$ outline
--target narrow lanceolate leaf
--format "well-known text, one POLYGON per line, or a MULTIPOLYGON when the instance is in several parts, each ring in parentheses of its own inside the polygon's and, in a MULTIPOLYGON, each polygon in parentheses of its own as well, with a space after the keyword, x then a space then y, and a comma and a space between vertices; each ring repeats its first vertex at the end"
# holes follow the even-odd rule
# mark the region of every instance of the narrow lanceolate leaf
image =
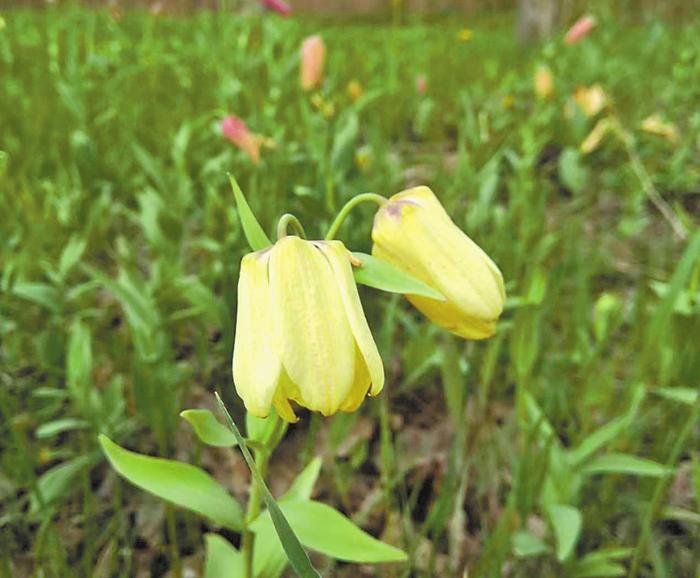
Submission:
POLYGON ((216 398, 231 430, 235 436, 239 446, 253 477, 255 483, 259 484, 266 505, 285 552, 296 574, 301 578, 321 578, 311 563, 308 556, 278 505, 272 496, 253 459, 243 438, 217 392, 216 398))
POLYGON ((583 474, 588 475, 614 473, 653 477, 663 477, 670 474, 672 470, 663 465, 653 461, 626 454, 613 453, 600 456, 587 463, 582 469, 583 474))
POLYGON ((563 561, 569 558, 575 547, 580 534, 582 522, 581 514, 578 509, 571 506, 558 504, 553 504, 547 509, 556 540, 556 553, 558 561, 563 561))
POLYGON ((190 424, 196 434, 202 442, 208 445, 218 447, 231 447, 236 445, 236 439, 229 429, 219 422, 209 410, 201 409, 193 409, 182 411, 179 415, 190 424))
MULTIPOLYGON (((263 576, 267 578, 278 578, 283 572, 288 563, 287 557, 269 516, 265 512, 266 522, 263 529, 256 532, 254 556, 254 576, 263 576)), ((296 478, 290 487, 280 499, 280 502, 295 500, 306 500, 310 499, 312 491, 318 477, 322 463, 320 458, 314 458, 296 478)))
POLYGON ((251 248, 256 251, 266 248, 273 245, 257 220, 234 176, 229 174, 230 182, 233 190, 236 203, 244 233, 251 248))
POLYGON ((401 271, 385 261, 368 254, 353 251, 352 256, 360 262, 360 267, 353 267, 353 272, 357 283, 389 292, 423 296, 445 302, 445 298, 440 292, 421 281, 401 271))
MULTIPOLYGON (((363 563, 398 562, 405 561, 408 557, 402 550, 379 541, 356 526, 338 511, 323 503, 309 500, 299 500, 295 501, 280 501, 279 506, 304 546, 336 559, 352 562, 363 563)), ((270 523, 269 514, 265 513, 256 519, 250 528, 255 532, 265 532, 270 523)))
POLYGON ((235 530, 241 530, 243 526, 243 514, 240 506, 215 480, 204 471, 192 465, 170 460, 143 455, 123 449, 104 435, 99 435, 99 441, 105 454, 117 472, 135 485, 163 499, 200 514, 223 526, 235 530))

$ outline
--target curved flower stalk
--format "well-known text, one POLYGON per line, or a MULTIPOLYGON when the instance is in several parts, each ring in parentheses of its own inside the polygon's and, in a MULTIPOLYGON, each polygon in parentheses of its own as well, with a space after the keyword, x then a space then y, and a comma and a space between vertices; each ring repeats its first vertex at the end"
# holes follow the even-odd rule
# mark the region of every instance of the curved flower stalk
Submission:
POLYGON ((307 241, 294 236, 280 238, 273 247, 245 255, 242 262, 238 288, 238 309, 232 372, 236 389, 251 414, 261 417, 267 416, 272 405, 288 423, 298 420, 289 401, 325 415, 356 410, 368 393, 373 396, 380 392, 384 383, 383 365, 364 315, 352 273, 350 253, 340 241, 307 241))
POLYGON ((505 301, 505 292, 502 274, 496 265, 482 249, 455 225, 429 187, 421 186, 394 195, 376 214, 372 231, 373 255, 385 261, 437 290, 447 299, 442 301, 423 296, 407 295, 409 301, 436 324, 465 339, 483 339, 493 335, 505 301))

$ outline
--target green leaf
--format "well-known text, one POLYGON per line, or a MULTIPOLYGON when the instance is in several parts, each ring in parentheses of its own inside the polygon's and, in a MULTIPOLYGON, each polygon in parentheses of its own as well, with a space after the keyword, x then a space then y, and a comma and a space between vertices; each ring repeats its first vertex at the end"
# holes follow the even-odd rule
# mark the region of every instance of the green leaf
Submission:
POLYGON ((565 148, 559 158, 558 168, 560 180, 565 187, 575 193, 579 192, 585 184, 587 176, 587 171, 581 163, 581 158, 579 153, 576 149, 570 148, 565 148))
MULTIPOLYGON (((364 532, 339 512, 327 505, 316 501, 301 500, 297 501, 280 501, 279 506, 303 545, 333 558, 345 561, 363 563, 394 562, 407 560, 407 556, 402 550, 384 543, 364 532)), ((267 512, 257 518, 250 527, 255 532, 265 531, 265 526, 270 523, 269 513, 267 512)))
POLYGON ((205 535, 205 541, 206 555, 204 571, 204 578, 225 578, 227 577, 236 578, 244 576, 244 562, 243 555, 224 538, 217 534, 210 533, 205 535))
POLYGON ((35 435, 37 439, 44 439, 52 437, 61 433, 89 427, 89 423, 85 420, 74 418, 62 418, 41 424, 36 430, 35 435))
POLYGON ((170 460, 143 455, 123 449, 104 435, 99 435, 99 441, 105 454, 117 472, 138 487, 174 504, 186 508, 209 518, 218 524, 236 530, 241 530, 243 526, 243 515, 239 504, 208 474, 195 466, 170 460))
POLYGON ((84 252, 87 244, 85 240, 74 234, 71 237, 61 253, 58 270, 61 278, 65 278, 74 265, 78 263, 84 252))
MULTIPOLYGON (((285 552, 276 533, 274 526, 268 516, 268 522, 262 530, 256 533, 254 556, 254 572, 256 576, 263 576, 267 578, 278 578, 284 570, 288 562, 285 552)), ((300 500, 309 500, 319 474, 322 462, 318 457, 309 463, 296 478, 288 490, 279 501, 300 500)))
POLYGON ((320 578, 319 574, 313 567, 305 551, 278 505, 272 496, 259 471, 252 456, 249 451, 246 443, 217 392, 215 396, 228 424, 236 438, 239 447, 250 470, 255 483, 259 484, 261 491, 279 539, 296 574, 301 578, 320 578))
POLYGON ((572 449, 569 453, 572 465, 577 465, 584 461, 593 455, 596 451, 615 439, 628 427, 629 420, 624 417, 619 417, 604 425, 585 438, 576 448, 572 449))
POLYGON ((571 506, 558 504, 552 504, 547 508, 549 517, 554 533, 556 541, 556 555, 558 560, 562 562, 569 558, 575 547, 580 534, 582 522, 581 514, 578 509, 571 506))
POLYGON ((19 282, 14 284, 12 291, 15 295, 24 299, 31 301, 44 307, 55 313, 60 311, 61 307, 61 298, 57 289, 49 285, 41 283, 19 282))
POLYGON ((298 500, 308 500, 311 496, 315 484, 318 478, 321 469, 322 461, 318 456, 312 460, 296 478, 286 493, 282 496, 281 500, 287 500, 291 501, 298 500))
POLYGON ((44 473, 39 479, 37 485, 37 492, 41 498, 33 494, 30 504, 30 512, 37 512, 42 505, 49 505, 64 496, 72 492, 77 486, 74 481, 76 476, 93 461, 92 456, 80 456, 67 461, 53 467, 44 473))
POLYGON ((257 220, 234 176, 229 174, 230 183, 232 187, 239 215, 245 236, 251 248, 255 251, 261 250, 271 246, 271 242, 257 220))
POLYGON ((201 441, 208 445, 218 447, 231 447, 236 445, 236 441, 235 437, 228 428, 221 424, 209 410, 203 409, 191 409, 180 412, 180 416, 186 420, 192 427, 194 431, 201 441))
POLYGON ((513 552, 520 557, 531 557, 540 555, 549 551, 549 549, 547 545, 531 533, 527 531, 519 531, 512 536, 513 552))
POLYGON ((674 401, 688 405, 693 405, 697 399, 698 393, 698 389, 683 387, 661 387, 653 390, 653 393, 668 400, 674 401))
POLYGON ((575 563, 572 568, 570 574, 571 578, 599 578, 621 576, 625 576, 627 573, 625 567, 611 561, 627 558, 633 553, 633 549, 629 548, 610 548, 599 550, 586 555, 575 563))
POLYGON ((353 252, 353 256, 361 263, 360 267, 353 267, 353 272, 357 283, 365 285, 385 291, 390 292, 415 295, 432 298, 441 301, 445 301, 445 297, 440 292, 421 281, 407 274, 384 261, 365 253, 353 252))
POLYGON ((626 454, 614 453, 601 456, 595 458, 583 466, 581 472, 586 475, 590 475, 610 473, 618 473, 654 477, 664 477, 671 473, 670 469, 656 462, 626 454))
POLYGON ((71 326, 66 365, 66 377, 67 387, 78 406, 85 409, 89 396, 90 387, 92 382, 91 378, 93 366, 92 357, 91 335, 89 330, 80 320, 76 320, 71 326))

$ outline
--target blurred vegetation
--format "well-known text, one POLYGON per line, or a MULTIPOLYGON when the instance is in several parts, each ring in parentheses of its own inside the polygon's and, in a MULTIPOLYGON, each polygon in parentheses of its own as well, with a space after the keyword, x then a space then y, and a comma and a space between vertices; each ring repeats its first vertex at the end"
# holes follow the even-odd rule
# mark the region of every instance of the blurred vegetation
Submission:
MULTIPOLYGON (((495 259, 507 279, 509 307, 496 338, 484 343, 454 342, 401 302, 363 289, 365 307, 385 361, 388 383, 381 397, 363 404, 362 412, 321 421, 305 416, 278 451, 279 474, 320 452, 325 458, 321 499, 337 505, 365 528, 413 553, 410 568, 379 569, 382 576, 458 576, 466 566, 474 576, 693 576, 700 561, 699 532, 698 400, 700 324, 700 162, 700 24, 621 24, 606 10, 591 37, 571 47, 557 39, 526 50, 516 44, 510 18, 470 22, 471 38, 460 40, 460 23, 411 21, 403 25, 336 24, 253 15, 198 13, 186 17, 51 8, 2 12, 0 23, 0 498, 0 576, 160 576, 201 559, 203 523, 157 503, 115 476, 96 447, 98 432, 140 451, 202 463, 241 496, 248 481, 240 462, 200 447, 177 415, 184 407, 209 406, 215 389, 242 415, 229 376, 238 263, 246 248, 226 174, 234 172, 261 222, 271 231, 278 216, 291 209, 317 237, 346 199, 363 190, 392 194, 416 182, 431 185, 460 226, 495 259), (328 46, 327 78, 319 91, 308 96, 298 86, 298 46, 305 35, 319 31, 328 46), (269 140, 259 166, 221 137, 218 122, 232 112, 269 140), (597 83, 607 96, 603 109, 588 117, 571 96, 577 88, 597 83), (615 125, 587 155, 579 147, 602 118, 615 125), (532 79, 540 66, 552 72, 553 92, 537 96, 532 79), (653 114, 674 129, 663 136, 640 127, 653 114)), ((354 249, 369 250, 370 208, 343 227, 341 238, 354 249)), ((358 576, 342 566, 323 575, 358 576)))

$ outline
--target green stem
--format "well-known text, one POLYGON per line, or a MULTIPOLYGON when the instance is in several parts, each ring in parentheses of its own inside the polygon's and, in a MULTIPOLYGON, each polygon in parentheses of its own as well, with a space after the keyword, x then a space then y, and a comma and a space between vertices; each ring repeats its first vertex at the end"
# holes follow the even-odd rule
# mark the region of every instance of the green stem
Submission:
MULTIPOLYGON (((257 517, 260 514, 263 496, 261 486, 254 477, 251 480, 251 491, 247 507, 245 522, 245 529, 242 538, 242 549, 244 564, 245 578, 254 578, 254 550, 255 534, 249 529, 250 525, 257 517)), ((270 451, 255 452, 255 460, 261 476, 264 478, 266 474, 270 451)))
MULTIPOLYGON (((658 479, 651 502, 646 513, 630 569, 629 578, 636 578, 652 531, 652 526, 660 508, 662 499, 668 484, 669 475, 658 479)), ((687 439, 692 432, 700 411, 700 393, 690 410, 688 418, 679 433, 671 450, 666 464, 669 469, 675 466, 686 444, 687 439)))
POLYGON ((285 213, 280 219, 277 226, 277 238, 278 240, 289 235, 287 231, 290 225, 292 225, 297 235, 306 240, 306 235, 303 227, 301 223, 297 218, 297 217, 290 213, 285 213))
POLYGON ((375 203, 381 207, 388 202, 387 198, 381 195, 374 193, 362 193, 349 200, 342 208, 331 225, 325 238, 326 240, 330 240, 334 239, 338 231, 351 211, 358 205, 364 202, 371 202, 375 203))
MULTIPOLYGON (((251 490, 245 518, 245 529, 242 538, 242 551, 244 559, 245 578, 254 578, 254 550, 255 534, 249 530, 250 525, 260 514, 263 498, 263 490, 261 485, 253 475, 251 481, 251 490)), ((265 448, 255 452, 255 461, 259 472, 263 479, 265 478, 270 457, 280 440, 286 425, 284 421, 275 414, 269 418, 275 420, 269 436, 265 443, 265 448)))

